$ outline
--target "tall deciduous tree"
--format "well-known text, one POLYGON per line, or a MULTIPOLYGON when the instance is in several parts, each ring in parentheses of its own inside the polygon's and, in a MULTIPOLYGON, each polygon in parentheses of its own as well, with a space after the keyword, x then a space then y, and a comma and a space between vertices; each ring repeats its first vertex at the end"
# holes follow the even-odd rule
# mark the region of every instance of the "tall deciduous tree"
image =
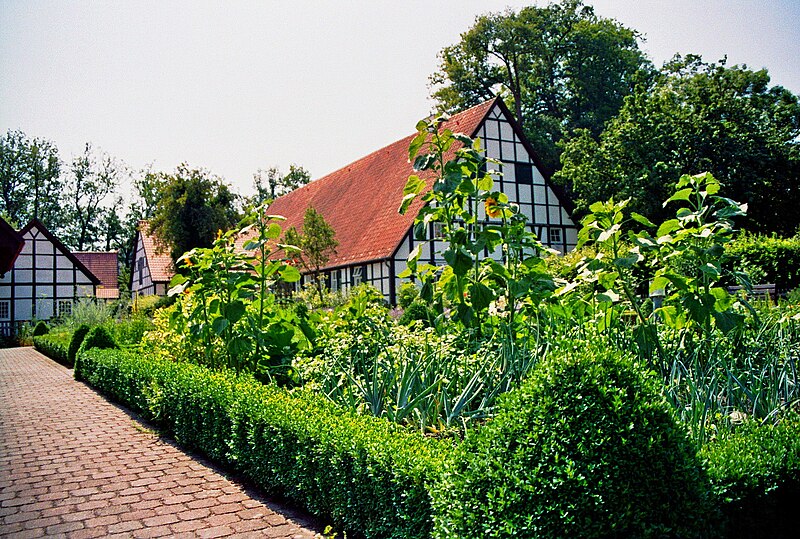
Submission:
POLYGON ((202 169, 192 168, 185 164, 180 164, 174 174, 159 174, 156 191, 158 200, 150 222, 151 232, 161 239, 170 249, 170 254, 174 262, 185 252, 195 247, 210 248, 219 230, 225 231, 238 222, 240 216, 236 206, 238 198, 221 179, 202 169))
POLYGON ((23 226, 34 217, 38 219, 49 229, 55 232, 60 228, 64 220, 62 205, 62 181, 60 177, 60 162, 57 149, 52 142, 42 139, 31 139, 19 130, 9 130, 0 140, 0 213, 19 227, 23 226))
POLYGON ((675 177, 709 171, 722 183, 722 195, 749 205, 746 227, 754 231, 793 234, 800 223, 800 214, 796 210, 800 202, 800 105, 797 96, 779 86, 770 87, 767 70, 753 71, 740 66, 726 67, 724 62, 707 64, 698 56, 677 57, 663 68, 652 84, 642 85, 627 99, 618 117, 610 122, 598 141, 588 132, 579 132, 567 143, 562 158, 563 168, 554 178, 572 186, 579 209, 586 209, 593 202, 613 197, 618 200, 632 198, 631 208, 657 222, 670 217, 659 201, 666 199, 672 191, 675 177))
POLYGON ((304 214, 302 233, 298 232, 294 227, 290 227, 284 234, 284 243, 302 249, 296 255, 304 269, 313 273, 320 299, 323 300, 323 292, 321 274, 321 270, 335 253, 338 242, 335 238, 335 230, 313 207, 309 207, 304 214))
POLYGON ((433 95, 448 112, 458 111, 498 95, 504 96, 550 174, 558 167, 558 142, 578 128, 585 128, 596 137, 602 131, 604 123, 616 114, 638 78, 652 68, 639 48, 637 33, 613 20, 598 17, 591 6, 585 6, 581 0, 562 0, 543 7, 533 6, 514 11, 479 16, 473 27, 462 35, 460 42, 441 51, 441 69, 430 78, 436 89, 433 95))
POLYGON ((253 175, 253 184, 255 191, 255 195, 248 200, 255 206, 265 203, 273 201, 277 198, 307 184, 311 181, 311 175, 304 167, 294 164, 290 164, 288 173, 284 175, 278 167, 274 166, 266 170, 260 169, 253 175))
POLYGON ((121 210, 121 199, 114 196, 117 187, 127 173, 126 167, 116 159, 105 153, 96 151, 87 142, 84 152, 73 159, 66 182, 66 190, 65 206, 68 217, 63 234, 63 239, 67 245, 79 251, 100 246, 106 239, 105 221, 109 213, 115 213, 121 210))

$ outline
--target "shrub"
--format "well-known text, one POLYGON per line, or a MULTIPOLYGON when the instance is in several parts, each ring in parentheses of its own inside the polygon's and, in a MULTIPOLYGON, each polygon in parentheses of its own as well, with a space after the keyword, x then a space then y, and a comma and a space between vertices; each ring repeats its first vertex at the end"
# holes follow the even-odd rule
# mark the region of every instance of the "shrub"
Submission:
POLYGON ((414 283, 407 282, 401 285, 398 294, 398 306, 403 309, 407 309, 419 296, 419 290, 414 283))
POLYGON ((752 420, 738 427, 735 431, 706 444, 701 451, 701 456, 705 458, 709 476, 726 520, 725 536, 732 538, 765 537, 782 538, 795 537, 800 525, 800 513, 796 510, 800 505, 800 417, 792 413, 792 417, 776 425, 762 425, 752 420))
POLYGON ((404 311, 402 315, 398 320, 398 324, 407 325, 415 321, 421 321, 425 327, 432 327, 432 321, 435 317, 435 313, 421 300, 414 300, 404 311))
POLYGON ((89 326, 85 324, 81 324, 72 335, 68 348, 67 359, 70 365, 74 365, 77 353, 87 334, 90 330, 89 326))
POLYGON ((726 246, 726 252, 732 259, 726 269, 742 271, 749 275, 754 284, 765 283, 774 283, 779 292, 784 293, 800 286, 800 237, 784 238, 773 236, 743 234, 726 246))
POLYGON ((617 352, 584 350, 545 360, 522 387, 503 396, 495 418, 466 438, 446 466, 443 478, 432 490, 436 537, 658 537, 676 535, 685 537, 698 536, 707 510, 707 482, 684 429, 677 424, 660 394, 653 378, 641 374, 642 368, 617 352))
POLYGON ((33 344, 35 349, 41 353, 66 366, 70 367, 74 364, 68 359, 68 348, 71 337, 70 333, 50 333, 33 337, 33 344))
POLYGON ((45 335, 49 332, 49 328, 44 321, 39 321, 34 328, 32 335, 34 337, 45 335))
POLYGON ((410 433, 382 419, 359 416, 342 410, 321 397, 260 384, 251 377, 226 371, 213 371, 201 366, 161 359, 141 358, 128 352, 115 350, 80 350, 75 374, 101 391, 159 424, 181 444, 237 469, 266 491, 286 495, 315 513, 330 516, 346 530, 357 530, 366 537, 422 538, 431 536, 430 498, 426 486, 440 471, 447 444, 410 433))
POLYGON ((78 380, 82 379, 80 373, 82 371, 79 367, 80 356, 84 352, 94 348, 103 349, 114 349, 118 348, 112 337, 104 327, 100 326, 96 326, 88 331, 79 347, 75 357, 75 376, 78 380))

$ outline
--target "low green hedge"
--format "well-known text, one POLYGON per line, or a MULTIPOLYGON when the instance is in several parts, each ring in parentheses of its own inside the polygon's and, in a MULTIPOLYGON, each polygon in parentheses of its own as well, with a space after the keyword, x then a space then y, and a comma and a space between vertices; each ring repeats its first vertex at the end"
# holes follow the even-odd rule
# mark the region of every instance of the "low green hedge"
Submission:
POLYGON ((69 333, 50 333, 33 337, 33 344, 35 349, 41 353, 62 364, 69 367, 73 367, 73 362, 69 360, 68 353, 69 346, 72 335, 69 333))
POLYGON ((779 538, 796 537, 800 526, 800 428, 800 419, 794 414, 777 425, 760 425, 755 422, 749 422, 736 428, 734 432, 704 446, 700 454, 705 459, 712 485, 726 518, 725 536, 732 538, 764 537, 779 538))
POLYGON ((434 489, 435 538, 517 538, 698 537, 704 532, 714 504, 708 499, 709 484, 684 427, 677 422, 669 406, 660 395, 656 380, 632 360, 612 350, 595 350, 584 347, 577 351, 566 351, 544 361, 520 388, 501 397, 495 418, 469 435, 446 465, 442 480, 434 489))
POLYGON ((139 357, 126 351, 93 349, 79 352, 76 376, 161 426, 183 446, 202 453, 239 471, 268 492, 281 494, 295 500, 312 512, 332 518, 341 527, 369 537, 424 538, 431 534, 431 504, 427 485, 438 477, 449 445, 411 433, 383 419, 356 415, 342 410, 321 397, 263 385, 249 377, 226 372, 215 372, 196 365, 139 357))
POLYGON ((90 330, 89 326, 85 324, 81 324, 73 333, 69 343, 67 354, 70 364, 74 365, 77 353, 86 335, 90 330))
POLYGON ((775 283, 778 293, 786 293, 800 286, 800 236, 785 238, 774 236, 743 234, 725 246, 726 253, 730 258, 726 265, 726 269, 742 271, 751 275, 752 284, 775 283))

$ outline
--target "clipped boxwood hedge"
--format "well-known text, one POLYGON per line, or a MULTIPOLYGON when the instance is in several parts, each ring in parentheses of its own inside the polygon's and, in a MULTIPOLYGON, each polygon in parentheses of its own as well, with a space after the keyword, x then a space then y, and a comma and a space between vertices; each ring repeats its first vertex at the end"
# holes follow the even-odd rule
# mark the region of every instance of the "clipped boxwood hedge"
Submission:
MULTIPOLYGON (((730 258, 725 269, 754 272, 762 283, 775 283, 778 293, 786 293, 800 286, 800 236, 785 238, 774 236, 743 234, 725 247, 726 253, 730 258)), ((761 284, 755 282, 751 284, 761 284)))
POLYGON ((726 518, 725 537, 734 538, 764 537, 779 538, 796 537, 800 526, 800 428, 800 418, 794 414, 777 425, 761 425, 752 421, 737 427, 735 431, 705 445, 700 454, 705 458, 712 485, 726 518))
POLYGON ((33 337, 33 344, 35 349, 41 353, 62 364, 69 367, 73 367, 73 362, 70 361, 68 355, 68 349, 71 337, 71 333, 49 333, 33 337))
POLYGON ((709 484, 684 427, 677 422, 669 406, 660 395, 656 380, 628 358, 613 350, 594 350, 590 348, 556 354, 544 361, 520 388, 500 398, 495 418, 467 437, 447 464, 443 478, 433 491, 436 539, 487 537, 498 538, 627 537, 696 537, 703 533, 712 505, 708 499, 709 484))
POLYGON ((289 497, 319 515, 325 515, 344 528, 369 537, 422 538, 431 534, 431 502, 427 485, 440 475, 444 456, 449 450, 449 444, 411 433, 383 419, 354 415, 317 396, 264 385, 247 376, 209 370, 201 366, 140 357, 125 351, 92 349, 78 352, 76 376, 161 426, 183 446, 200 452, 239 471, 264 490, 289 497))

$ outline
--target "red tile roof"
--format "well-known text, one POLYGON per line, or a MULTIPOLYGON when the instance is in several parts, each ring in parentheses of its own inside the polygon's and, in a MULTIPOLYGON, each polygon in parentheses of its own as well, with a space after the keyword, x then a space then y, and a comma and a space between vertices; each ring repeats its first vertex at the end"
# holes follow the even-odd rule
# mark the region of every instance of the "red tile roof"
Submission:
POLYGON ((141 220, 138 227, 143 243, 152 282, 169 282, 175 274, 175 270, 168 250, 159 240, 149 233, 149 221, 141 220))
MULTIPOLYGON (((330 258, 327 268, 390 258, 412 225, 422 204, 418 199, 403 216, 397 211, 403 198, 403 189, 410 175, 416 173, 408 159, 408 147, 416 132, 347 166, 277 199, 268 209, 268 213, 287 217, 281 225, 285 230, 292 226, 301 231, 305 210, 312 205, 334 229, 339 243, 336 254, 330 258)), ((473 136, 496 101, 490 100, 451 117, 443 128, 473 136)), ((433 177, 420 174, 431 187, 433 177)), ((245 240, 241 238, 237 243, 240 247, 245 240)))
POLYGON ((100 280, 100 286, 112 289, 118 289, 118 266, 117 264, 118 256, 117 252, 84 252, 76 251, 72 253, 88 270, 100 280))

